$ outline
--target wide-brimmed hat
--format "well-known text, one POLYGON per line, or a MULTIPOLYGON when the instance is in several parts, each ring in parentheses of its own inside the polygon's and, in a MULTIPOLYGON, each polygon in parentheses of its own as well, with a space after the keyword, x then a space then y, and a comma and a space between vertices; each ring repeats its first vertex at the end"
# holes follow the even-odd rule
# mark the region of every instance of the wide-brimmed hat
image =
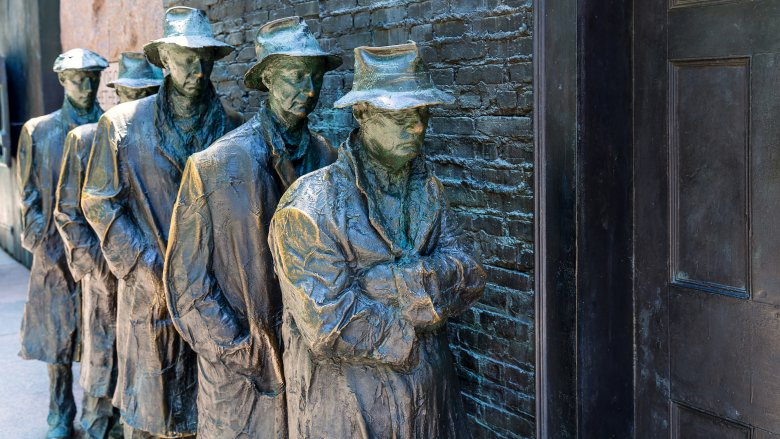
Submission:
POLYGON ((194 49, 201 49, 210 48, 215 50, 215 59, 223 58, 233 51, 234 47, 215 39, 211 25, 204 11, 190 7, 178 6, 167 9, 165 14, 163 28, 164 37, 148 43, 143 47, 149 62, 162 68, 159 55, 159 47, 164 44, 171 44, 194 49))
POLYGON ((108 83, 107 86, 112 88, 119 86, 138 89, 143 88, 158 87, 162 85, 163 81, 163 73, 161 69, 149 63, 143 52, 123 52, 120 56, 118 71, 118 78, 108 83))
POLYGON ((323 51, 305 21, 299 17, 293 16, 272 21, 267 23, 260 28, 256 36, 255 45, 258 62, 245 73, 244 81, 247 87, 267 91, 267 87, 262 83, 261 74, 271 61, 282 56, 305 57, 320 57, 324 59, 326 71, 334 70, 342 64, 342 60, 339 56, 323 51))
POLYGON ((335 102, 334 107, 343 108, 363 101, 380 109, 397 110, 443 104, 450 104, 455 101, 452 96, 436 87, 420 55, 416 43, 410 40, 407 44, 381 47, 359 47, 354 49, 355 57, 355 69, 352 90, 335 102))
POLYGON ((67 51, 59 55, 56 59, 53 66, 53 71, 58 73, 67 70, 76 70, 101 71, 107 68, 109 64, 107 60, 95 52, 81 48, 76 48, 67 51))

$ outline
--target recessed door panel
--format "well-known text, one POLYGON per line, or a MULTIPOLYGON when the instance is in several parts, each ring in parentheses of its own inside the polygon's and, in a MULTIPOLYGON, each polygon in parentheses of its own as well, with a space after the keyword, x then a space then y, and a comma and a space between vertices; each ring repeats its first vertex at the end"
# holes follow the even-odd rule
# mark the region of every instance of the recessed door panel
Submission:
POLYGON ((750 62, 748 58, 678 61, 671 63, 669 111, 670 117, 670 200, 672 248, 672 279, 675 284, 745 298, 748 294, 748 223, 747 213, 749 199, 747 187, 748 169, 750 104, 749 99, 750 62))
POLYGON ((672 417, 673 422, 672 431, 672 439, 750 439, 750 428, 707 413, 702 412, 673 402, 672 417))

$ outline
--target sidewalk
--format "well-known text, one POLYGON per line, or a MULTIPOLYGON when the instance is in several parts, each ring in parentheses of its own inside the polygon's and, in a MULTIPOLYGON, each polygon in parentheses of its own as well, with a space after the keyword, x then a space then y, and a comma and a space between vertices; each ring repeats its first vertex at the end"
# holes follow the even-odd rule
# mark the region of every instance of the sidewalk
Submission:
MULTIPOLYGON (((45 439, 48 426, 46 421, 49 401, 47 372, 45 363, 37 361, 25 361, 18 357, 20 342, 19 330, 27 294, 29 271, 0 250, 0 438, 19 439, 45 439)), ((79 409, 75 424, 79 423, 80 405, 83 392, 78 385, 78 365, 74 369, 74 393, 79 409)))

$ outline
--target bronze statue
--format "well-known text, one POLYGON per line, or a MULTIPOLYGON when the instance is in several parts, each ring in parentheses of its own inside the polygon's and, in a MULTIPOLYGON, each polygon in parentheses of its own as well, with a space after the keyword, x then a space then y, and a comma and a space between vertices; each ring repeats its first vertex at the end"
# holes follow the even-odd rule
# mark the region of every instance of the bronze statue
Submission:
POLYGON ((298 179, 283 196, 272 221, 269 240, 282 292, 284 307, 283 338, 289 433, 291 438, 461 438, 469 436, 446 332, 446 320, 463 312, 481 297, 485 282, 485 271, 459 246, 441 183, 427 170, 421 155, 428 118, 428 106, 452 102, 452 97, 435 88, 414 43, 387 47, 362 47, 355 49, 355 76, 352 90, 335 104, 338 108, 351 105, 359 126, 341 146, 336 163, 298 179))
POLYGON ((88 49, 72 49, 58 56, 53 67, 66 93, 62 108, 50 114, 29 120, 22 128, 18 150, 18 178, 21 195, 23 246, 33 253, 33 264, 31 269, 28 301, 25 307, 21 330, 22 340, 21 357, 47 362, 50 382, 50 402, 48 438, 70 438, 76 407, 72 392, 72 362, 79 359, 80 304, 81 296, 80 287, 69 271, 65 248, 55 226, 54 218, 56 185, 67 132, 79 125, 96 122, 103 112, 95 100, 101 72, 109 65, 104 58, 88 49))
POLYGON ((166 294, 170 312, 181 335, 198 354, 200 375, 210 379, 200 381, 198 435, 200 439, 275 438, 285 439, 287 435, 284 383, 278 329, 281 322, 281 298, 267 241, 267 229, 279 198, 291 183, 300 176, 333 162, 335 153, 322 136, 309 130, 307 117, 317 104, 324 74, 340 65, 341 59, 322 50, 302 18, 292 17, 273 21, 261 27, 256 38, 257 64, 246 73, 245 82, 248 87, 269 91, 268 99, 254 118, 201 152, 192 155, 187 163, 173 216, 165 267, 166 294))
POLYGON ((201 150, 239 124, 239 117, 228 114, 218 98, 210 79, 214 61, 228 55, 234 48, 213 38, 211 27, 203 11, 186 7, 172 7, 165 12, 164 37, 146 44, 144 51, 151 63, 169 71, 158 94, 111 108, 99 121, 87 170, 81 204, 85 216, 101 241, 101 248, 110 271, 119 279, 117 307, 117 349, 118 373, 114 404, 120 408, 126 438, 187 437, 195 434, 197 425, 197 373, 194 354, 175 330, 166 306, 162 280, 162 271, 171 216, 185 163, 190 154, 201 150))
POLYGON ((143 52, 123 52, 120 57, 118 68, 118 79, 108 82, 107 86, 115 89, 117 95, 121 103, 137 100, 157 93, 163 82, 163 72, 159 67, 150 63, 143 52))
MULTIPOLYGON (((116 384, 116 350, 115 341, 117 280, 108 269, 100 249, 99 240, 85 219, 80 204, 85 170, 98 123, 93 123, 80 126, 70 131, 66 137, 56 199, 54 218, 63 240, 68 263, 74 280, 82 282, 82 347, 80 383, 85 391, 81 422, 82 427, 91 439, 105 439, 110 432, 113 437, 121 437, 118 410, 113 407, 112 400, 116 384)), ((156 93, 162 82, 162 70, 148 63, 143 53, 135 52, 126 52, 121 54, 119 65, 119 78, 107 85, 115 88, 121 102, 127 102, 156 93)))

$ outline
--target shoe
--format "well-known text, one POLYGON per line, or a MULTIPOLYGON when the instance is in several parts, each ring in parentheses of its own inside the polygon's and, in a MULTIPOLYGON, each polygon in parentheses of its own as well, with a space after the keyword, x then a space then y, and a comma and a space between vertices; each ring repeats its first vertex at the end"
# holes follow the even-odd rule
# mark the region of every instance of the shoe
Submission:
POLYGON ((123 439, 124 437, 123 430, 123 425, 119 422, 117 422, 112 428, 109 432, 109 434, 108 438, 111 439, 123 439))

